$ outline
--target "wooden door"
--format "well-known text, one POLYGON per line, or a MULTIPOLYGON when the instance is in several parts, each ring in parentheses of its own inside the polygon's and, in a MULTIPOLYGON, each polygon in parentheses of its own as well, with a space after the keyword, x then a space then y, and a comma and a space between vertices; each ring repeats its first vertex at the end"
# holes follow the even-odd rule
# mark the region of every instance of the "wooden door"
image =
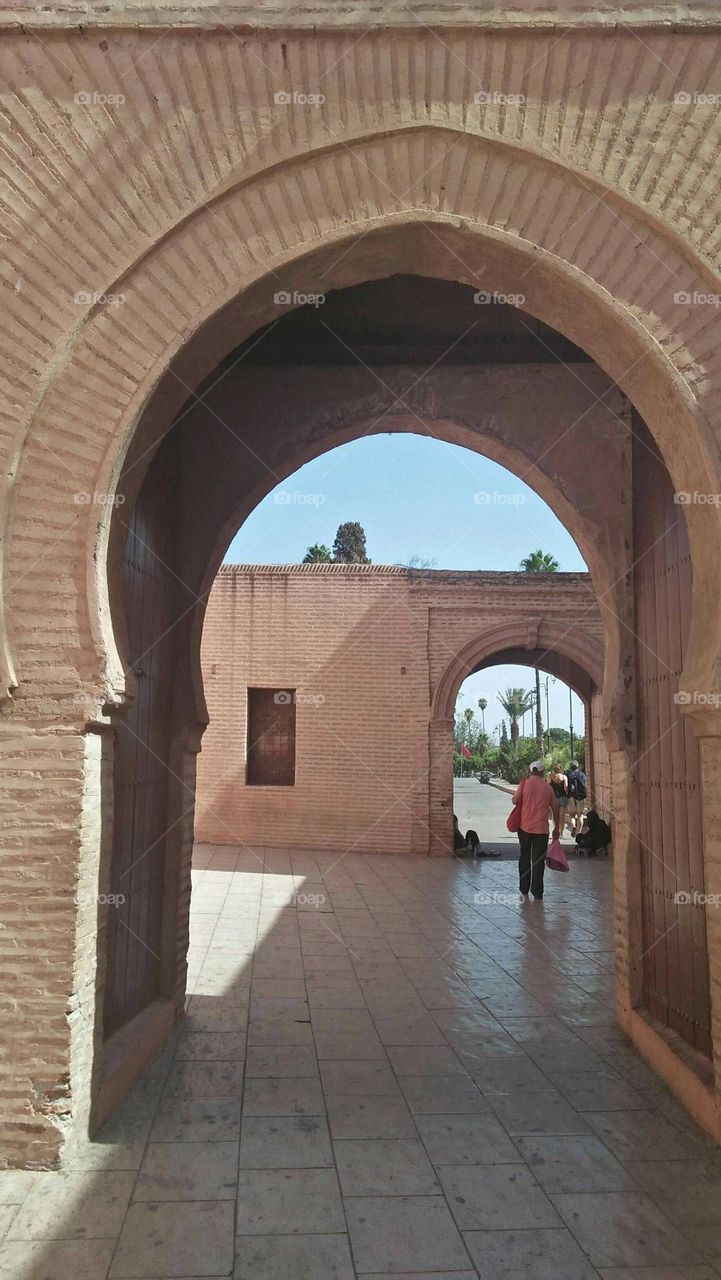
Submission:
POLYGON ((124 582, 130 658, 138 686, 134 703, 117 729, 114 762, 115 805, 110 893, 122 899, 120 906, 111 905, 108 912, 108 953, 104 1016, 105 1034, 111 1034, 151 1002, 159 994, 161 937, 169 776, 168 765, 172 698, 173 632, 175 581, 171 568, 174 552, 174 486, 172 472, 162 449, 151 465, 134 510, 129 518, 124 567, 124 582))
POLYGON ((638 791, 643 927, 643 982, 645 1003, 650 1013, 701 1053, 711 1056, 709 979, 704 904, 704 874, 701 783, 698 741, 682 714, 678 696, 691 612, 692 569, 683 505, 675 501, 671 480, 645 425, 635 417, 633 453, 634 566, 638 738, 634 781, 638 791))

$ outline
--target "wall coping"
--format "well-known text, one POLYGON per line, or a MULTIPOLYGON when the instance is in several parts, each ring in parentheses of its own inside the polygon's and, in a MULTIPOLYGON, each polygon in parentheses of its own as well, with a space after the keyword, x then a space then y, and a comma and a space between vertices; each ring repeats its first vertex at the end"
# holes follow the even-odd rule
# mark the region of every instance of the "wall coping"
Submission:
POLYGON ((591 576, 586 572, 559 572, 552 574, 531 574, 520 571, 426 569, 408 568, 400 565, 328 563, 321 562, 305 564, 267 564, 225 563, 221 565, 218 574, 219 578, 262 576, 282 577, 289 576, 383 576, 409 578, 413 581, 434 582, 447 581, 453 583, 473 582, 495 586, 506 585, 517 587, 522 583, 532 583, 534 587, 548 588, 561 582, 570 585, 587 585, 591 591, 591 576))
POLYGON ((559 34, 577 29, 593 29, 615 33, 621 28, 652 30, 716 30, 720 24, 716 0, 697 0, 692 5, 670 2, 652 4, 636 0, 616 0, 613 6, 590 0, 538 0, 530 9, 527 0, 512 0, 506 4, 488 3, 480 16, 476 3, 463 3, 459 0, 408 0, 389 6, 386 0, 238 0, 189 0, 62 0, 52 5, 43 0, 15 0, 0 13, 0 28, 81 30, 89 28, 125 28, 131 31, 145 29, 260 31, 378 30, 426 29, 430 26, 476 33, 481 29, 538 29, 559 34))

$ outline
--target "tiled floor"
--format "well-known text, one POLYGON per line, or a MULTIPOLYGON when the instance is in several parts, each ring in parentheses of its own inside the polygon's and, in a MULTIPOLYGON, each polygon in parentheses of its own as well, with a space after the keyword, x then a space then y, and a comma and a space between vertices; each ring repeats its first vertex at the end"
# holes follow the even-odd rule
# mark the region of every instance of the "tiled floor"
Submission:
POLYGON ((544 903, 516 901, 516 863, 318 855, 267 851, 262 865, 254 854, 205 847, 196 851, 189 1017, 96 1142, 76 1149, 63 1173, 0 1174, 1 1280, 152 1280, 222 1276, 245 1280, 476 1280, 710 1280, 721 1275, 721 1154, 652 1075, 614 1026, 609 861, 574 860, 569 876, 549 875, 544 903))

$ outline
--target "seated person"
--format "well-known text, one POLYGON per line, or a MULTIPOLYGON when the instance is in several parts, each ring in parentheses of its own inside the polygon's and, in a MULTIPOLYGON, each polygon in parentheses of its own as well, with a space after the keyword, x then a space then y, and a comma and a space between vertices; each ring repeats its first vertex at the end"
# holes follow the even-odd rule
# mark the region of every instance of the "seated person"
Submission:
POLYGON ((579 854, 587 854, 591 856, 602 851, 607 854, 611 839, 611 830, 609 825, 601 819, 596 810, 592 809, 586 814, 583 832, 576 836, 576 843, 579 854))

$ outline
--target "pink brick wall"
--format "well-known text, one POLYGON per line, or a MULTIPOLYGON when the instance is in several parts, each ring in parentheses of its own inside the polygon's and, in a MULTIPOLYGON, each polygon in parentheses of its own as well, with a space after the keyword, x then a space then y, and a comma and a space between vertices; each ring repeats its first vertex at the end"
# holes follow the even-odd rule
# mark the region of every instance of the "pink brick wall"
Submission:
POLYGON ((198 761, 196 839, 209 843, 307 847, 343 852, 427 853, 431 847, 431 829, 450 822, 451 778, 449 727, 434 728, 434 749, 430 749, 434 694, 453 658, 478 635, 493 634, 500 622, 517 624, 519 643, 528 634, 529 618, 553 619, 570 631, 580 612, 584 617, 584 633, 602 644, 600 616, 588 615, 589 587, 586 575, 564 575, 565 588, 523 575, 443 572, 410 573, 394 567, 330 566, 253 567, 225 565, 210 594, 202 645, 202 668, 210 722, 198 761), (255 685, 296 690, 296 781, 292 787, 246 786, 247 688, 255 685))

